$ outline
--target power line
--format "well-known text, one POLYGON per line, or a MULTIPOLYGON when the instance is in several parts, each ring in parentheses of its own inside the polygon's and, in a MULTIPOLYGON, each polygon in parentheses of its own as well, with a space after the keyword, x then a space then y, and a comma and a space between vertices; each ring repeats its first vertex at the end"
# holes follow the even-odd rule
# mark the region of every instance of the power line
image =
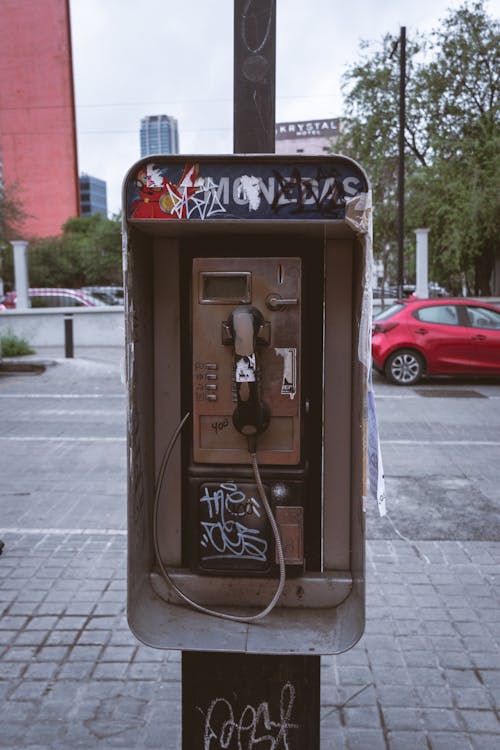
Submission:
MULTIPOLYGON (((184 99, 154 101, 136 102, 77 103, 74 107, 78 109, 116 107, 133 107, 166 106, 170 107, 177 104, 233 102, 232 98, 228 97, 226 98, 184 99)), ((17 111, 44 110, 57 109, 62 110, 69 109, 71 105, 64 105, 55 104, 51 105, 35 105, 13 106, 2 106, 2 111, 17 111)), ((292 95, 276 96, 277 101, 284 100, 299 100, 325 98, 331 98, 336 95, 333 93, 323 93, 325 94, 303 95, 292 95)))

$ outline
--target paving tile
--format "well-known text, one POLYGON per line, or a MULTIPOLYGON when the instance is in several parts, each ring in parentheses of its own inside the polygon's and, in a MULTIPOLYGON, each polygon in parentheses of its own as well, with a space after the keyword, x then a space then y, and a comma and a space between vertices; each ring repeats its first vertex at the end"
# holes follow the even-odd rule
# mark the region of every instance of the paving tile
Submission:
POLYGON ((472 735, 470 739, 472 744, 473 750, 498 750, 498 746, 499 738, 498 731, 493 734, 488 734, 472 735))
POLYGON ((458 732, 440 732, 430 731, 427 736, 432 750, 470 750, 471 747, 469 738, 463 734, 458 732))
MULTIPOLYGON (((349 750, 379 750, 386 750, 387 746, 383 732, 371 729, 355 729, 347 728, 345 731, 345 747, 349 750)), ((343 747, 337 739, 337 744, 325 744, 325 748, 343 747)))
POLYGON ((409 731, 413 730, 421 725, 421 720, 422 714, 420 710, 412 707, 405 707, 387 706, 382 708, 383 716, 385 725, 389 731, 400 730, 405 730, 409 731))
POLYGON ((410 730, 408 731, 392 731, 388 733, 388 745, 391 750, 428 750, 428 746, 426 734, 421 731, 410 730))
POLYGON ((469 710, 461 709, 459 713, 467 728, 472 733, 500 733, 500 726, 499 721, 493 710, 469 710))
POLYGON ((379 712, 377 706, 350 706, 349 705, 342 707, 341 712, 344 726, 348 729, 352 727, 363 728, 372 730, 375 729, 381 729, 381 725, 379 712))

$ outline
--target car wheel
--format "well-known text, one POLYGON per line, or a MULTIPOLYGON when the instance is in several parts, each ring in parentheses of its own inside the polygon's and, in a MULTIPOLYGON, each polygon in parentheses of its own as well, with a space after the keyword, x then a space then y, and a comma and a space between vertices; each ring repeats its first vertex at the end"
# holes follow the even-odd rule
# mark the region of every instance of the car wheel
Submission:
POLYGON ((415 351, 408 349, 402 349, 391 354, 386 363, 384 369, 387 379, 391 382, 398 385, 414 385, 422 378, 424 371, 424 361, 420 354, 415 351))

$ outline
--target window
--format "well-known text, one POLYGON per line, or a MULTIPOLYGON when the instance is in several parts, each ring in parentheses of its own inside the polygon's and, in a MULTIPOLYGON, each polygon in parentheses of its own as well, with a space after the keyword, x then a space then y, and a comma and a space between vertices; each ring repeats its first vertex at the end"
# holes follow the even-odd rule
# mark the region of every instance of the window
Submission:
POLYGON ((394 303, 384 310, 373 316, 373 320, 375 321, 385 320, 391 317, 397 313, 404 309, 404 304, 394 303))
POLYGON ((452 305, 436 305, 434 306, 423 307, 415 311, 414 316, 419 320, 423 322, 444 325, 458 325, 458 317, 456 307, 452 305))
POLYGON ((470 326, 476 328, 483 328, 487 329, 500 330, 500 311, 496 312, 487 308, 483 308, 474 306, 467 306, 466 308, 470 322, 470 326))
POLYGON ((64 294, 51 293, 47 294, 40 294, 30 295, 31 308, 52 307, 73 307, 82 306, 85 304, 80 299, 64 294))

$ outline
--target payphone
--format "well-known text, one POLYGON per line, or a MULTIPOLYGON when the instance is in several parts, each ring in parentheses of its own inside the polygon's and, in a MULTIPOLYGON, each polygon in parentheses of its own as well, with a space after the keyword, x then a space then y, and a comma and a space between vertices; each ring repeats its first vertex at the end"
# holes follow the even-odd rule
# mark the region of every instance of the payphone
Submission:
MULTIPOLYGON (((274 540, 255 482, 232 477, 232 466, 249 464, 249 455, 255 454, 259 466, 275 466, 271 487, 290 498, 292 491, 299 499, 286 509, 294 524, 283 525, 285 560, 289 565, 302 565, 304 470, 301 453, 301 414, 303 406, 301 396, 301 258, 195 258, 192 265, 193 451, 190 478, 195 533, 191 535, 194 568, 200 571, 269 574, 274 566, 274 540), (219 482, 210 476, 215 471, 220 477, 219 482), (203 465, 208 475, 200 480, 203 465)), ((285 505, 271 509, 274 515, 284 513, 285 505)))
POLYGON ((363 170, 346 157, 261 157, 150 157, 133 166, 124 183, 124 220, 129 410, 129 622, 142 641, 163 648, 202 649, 222 648, 218 638, 229 640, 232 650, 295 653, 331 653, 346 649, 360 637, 363 626, 363 530, 367 356, 359 356, 362 329, 366 328, 365 281, 370 254, 368 185, 363 170), (204 613, 220 614, 228 620, 210 632, 204 613))

